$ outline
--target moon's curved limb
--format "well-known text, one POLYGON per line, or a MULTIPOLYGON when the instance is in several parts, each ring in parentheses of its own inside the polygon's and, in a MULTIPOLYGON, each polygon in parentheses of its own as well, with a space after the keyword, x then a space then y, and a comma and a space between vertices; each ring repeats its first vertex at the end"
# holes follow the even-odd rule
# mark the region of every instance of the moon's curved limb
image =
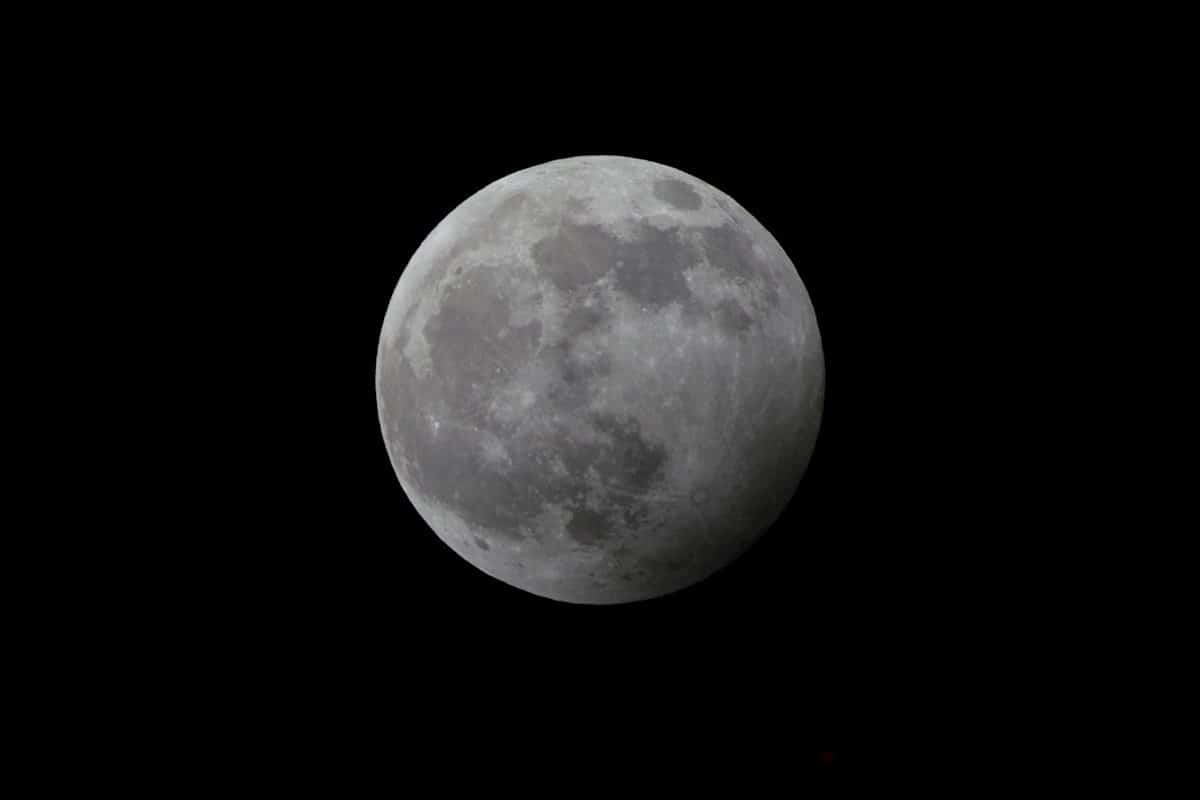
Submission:
POLYGON ((422 516, 451 548, 487 574, 544 597, 583 603, 618 603, 662 595, 697 582, 736 557, 779 515, 806 468, 819 428, 824 394, 824 362, 814 311, 796 270, 774 238, 730 197, 690 175, 653 162, 617 157, 583 157, 550 162, 510 175, 476 193, 447 216, 419 247, 399 281, 385 316, 377 359, 377 397, 384 438, 403 489, 422 516))

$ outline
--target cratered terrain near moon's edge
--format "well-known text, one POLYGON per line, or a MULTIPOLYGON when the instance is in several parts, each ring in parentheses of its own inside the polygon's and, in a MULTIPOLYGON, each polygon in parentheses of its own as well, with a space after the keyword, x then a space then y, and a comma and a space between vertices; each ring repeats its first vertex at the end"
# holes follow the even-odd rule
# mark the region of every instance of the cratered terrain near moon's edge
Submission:
POLYGON ((401 486, 422 517, 452 550, 488 575, 537 595, 572 603, 611 604, 657 597, 697 583, 736 558, 779 516, 794 492, 814 449, 824 403, 824 360, 814 309, 796 269, 773 236, 731 198, 701 180, 667 166, 638 159, 600 156, 562 159, 523 170, 486 186, 451 212, 420 245, 398 282, 384 320, 377 358, 376 389, 382 432, 401 486))

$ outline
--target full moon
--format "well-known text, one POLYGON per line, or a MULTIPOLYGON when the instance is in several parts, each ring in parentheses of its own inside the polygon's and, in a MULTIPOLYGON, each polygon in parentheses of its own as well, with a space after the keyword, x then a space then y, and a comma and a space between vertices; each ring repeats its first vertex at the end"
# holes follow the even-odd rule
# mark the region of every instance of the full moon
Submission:
POLYGON ((599 156, 557 160, 517 172, 480 189, 442 220, 413 254, 387 306, 377 353, 376 397, 384 441, 404 492, 425 521, 452 550, 484 573, 535 595, 571 603, 616 604, 661 596, 699 582, 738 557, 780 516, 807 468, 819 430, 824 398, 824 359, 814 308, 795 267, 774 237, 732 198, 696 177, 660 164, 634 158, 599 156))

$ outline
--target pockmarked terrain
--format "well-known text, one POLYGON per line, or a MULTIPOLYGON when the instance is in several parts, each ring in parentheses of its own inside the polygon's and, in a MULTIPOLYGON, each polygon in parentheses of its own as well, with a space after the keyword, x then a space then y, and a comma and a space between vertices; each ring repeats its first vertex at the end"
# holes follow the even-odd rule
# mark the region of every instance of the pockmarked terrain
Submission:
POLYGON ((376 387, 382 432, 399 482, 422 517, 453 551, 487 574, 540 596, 576 603, 620 603, 660 596, 698 582, 737 557, 777 518, 793 494, 813 451, 823 408, 824 360, 814 309, 795 267, 770 233, 731 198, 701 180, 664 165, 623 157, 579 157, 546 163, 502 178, 466 200, 434 229, 410 259, 387 308, 378 349, 376 387))

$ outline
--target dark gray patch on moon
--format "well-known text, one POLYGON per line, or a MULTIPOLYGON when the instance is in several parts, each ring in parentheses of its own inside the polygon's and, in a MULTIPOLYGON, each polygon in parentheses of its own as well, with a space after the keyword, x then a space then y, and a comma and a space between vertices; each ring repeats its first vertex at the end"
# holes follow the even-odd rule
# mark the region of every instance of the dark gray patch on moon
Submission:
POLYGON ((597 292, 582 302, 571 307, 564 319, 563 324, 564 341, 568 341, 573 338, 596 329, 604 322, 610 319, 611 315, 602 297, 597 292))
POLYGON ((737 301, 731 298, 727 298, 718 303, 713 313, 720 329, 731 335, 738 335, 750 329, 754 325, 754 320, 742 307, 737 301))
POLYGON ((563 222, 556 233, 538 241, 532 246, 531 255, 543 274, 549 278, 559 290, 568 291, 595 282, 612 266, 612 249, 613 237, 597 225, 585 225, 563 222))
POLYGON ((654 191, 655 197, 677 208, 684 210, 699 210, 702 205, 702 199, 691 186, 682 181, 674 179, 665 179, 654 182, 654 191))
MULTIPOLYGON (((510 225, 526 209, 529 199, 525 193, 517 192, 506 197, 480 219, 468 223, 445 250, 434 256, 433 265, 418 290, 422 295, 431 291, 432 284, 440 280, 451 267, 459 274, 463 268, 462 258, 469 253, 496 243, 502 239, 502 231, 506 225, 510 225)), ((418 305, 413 303, 401 320, 400 327, 406 330, 418 305)))
POLYGON ((636 300, 657 307, 664 306, 675 301, 694 301, 688 286, 684 270, 698 263, 698 254, 681 240, 676 229, 662 230, 646 223, 640 227, 640 236, 636 242, 627 244, 613 240, 619 264, 616 268, 616 287, 636 300))
POLYGON ((636 225, 636 239, 628 243, 598 226, 563 221, 555 233, 536 242, 531 249, 532 258, 560 290, 571 292, 593 284, 612 269, 616 288, 638 302, 660 307, 676 301, 694 302, 683 271, 699 262, 701 253, 681 239, 677 229, 662 230, 646 222, 636 225))
POLYGON ((672 574, 683 570, 688 566, 689 560, 688 555, 680 554, 681 555, 655 556, 642 557, 639 563, 646 572, 672 574))
POLYGON ((541 336, 542 322, 537 319, 516 327, 510 325, 512 309, 509 301, 500 290, 496 279, 497 269, 485 266, 466 273, 446 294, 439 310, 426 324, 424 334, 429 343, 434 368, 443 384, 443 395, 458 413, 478 412, 491 398, 497 386, 506 381, 513 366, 529 359, 537 349, 541 336))
POLYGON ((636 493, 642 493, 660 478, 668 456, 664 446, 654 444, 643 438, 638 420, 634 417, 619 418, 615 415, 606 413, 593 413, 591 417, 594 427, 612 439, 612 446, 603 450, 594 465, 595 469, 612 484, 636 493))
MULTIPOLYGON (((748 234, 733 225, 724 225, 719 227, 702 229, 700 235, 707 258, 713 266, 729 275, 733 279, 742 285, 749 283, 763 284, 762 276, 767 266, 754 250, 754 242, 748 234)), ((770 306, 774 306, 778 300, 778 294, 773 284, 768 282, 764 284, 770 306)))
POLYGON ((584 545, 591 545, 608 538, 613 530, 613 525, 608 516, 586 507, 581 507, 573 510, 573 516, 566 526, 568 535, 577 542, 584 545))

